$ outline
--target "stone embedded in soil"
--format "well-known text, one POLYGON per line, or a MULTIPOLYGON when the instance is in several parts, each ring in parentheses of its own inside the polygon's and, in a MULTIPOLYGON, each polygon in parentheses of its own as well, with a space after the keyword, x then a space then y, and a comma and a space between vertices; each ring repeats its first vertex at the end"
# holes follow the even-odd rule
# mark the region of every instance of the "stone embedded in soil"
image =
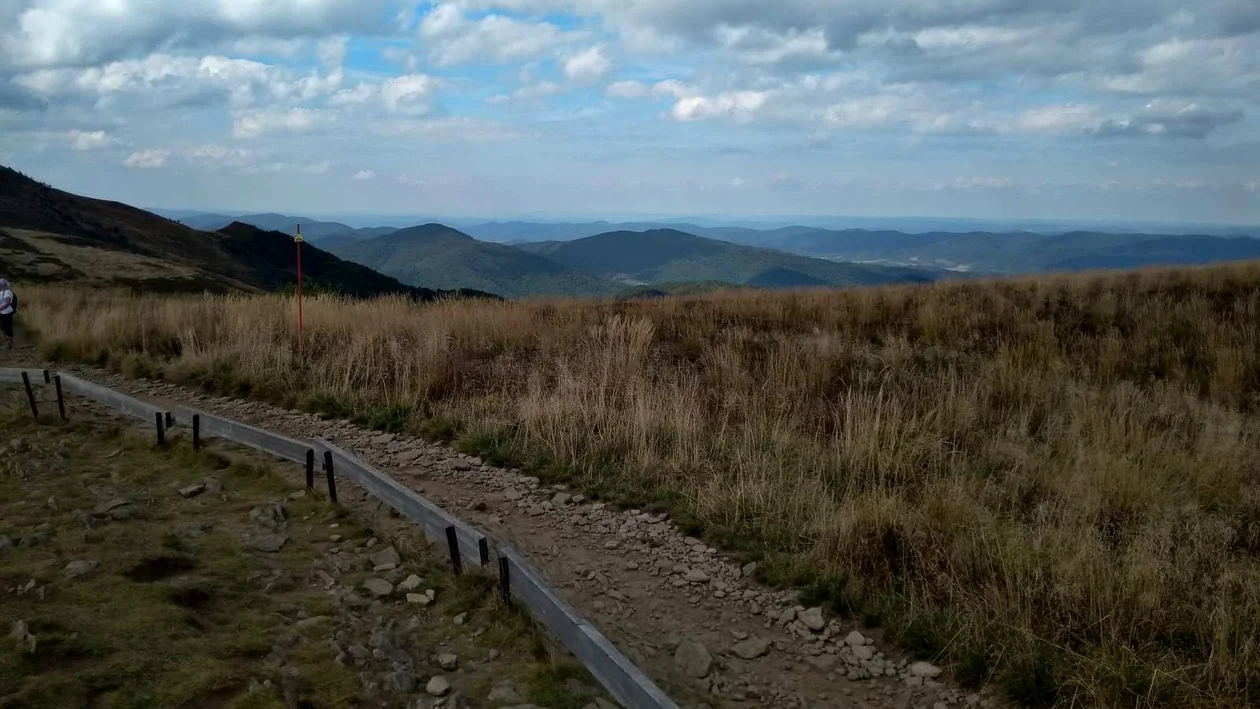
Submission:
POLYGON ((686 674, 697 679, 706 677, 709 673, 713 662, 712 657, 703 644, 692 640, 685 640, 679 644, 674 657, 677 667, 686 674))
POLYGON ((942 672, 941 668, 924 661, 919 661, 910 665, 909 672, 912 677, 927 679, 933 679, 939 676, 942 672))
POLYGON ((183 498, 191 498, 205 492, 206 488, 205 484, 193 484, 179 489, 178 492, 183 498))
POLYGON ((449 682, 441 676, 433 676, 426 685, 425 689, 428 694, 437 697, 441 697, 445 696, 450 692, 451 686, 449 682))
POLYGON ((516 683, 509 681, 505 681, 499 683, 494 686, 487 697, 487 701, 494 703, 518 703, 524 700, 519 687, 516 683))
POLYGON ((393 592, 394 588, 392 584, 383 579, 377 578, 370 578, 362 582, 361 587, 374 597, 380 598, 389 596, 393 592))
POLYGON ((456 669, 458 665, 458 656, 453 653, 442 653, 437 656, 437 662, 442 669, 448 671, 452 671, 456 669))
POLYGON ((401 558, 395 547, 391 546, 370 555, 369 558, 374 567, 392 564, 396 567, 401 564, 401 558))
POLYGON ((271 553, 275 553, 280 551, 288 540, 286 535, 278 533, 260 535, 253 540, 250 545, 255 550, 271 553))
POLYGON ((67 579, 74 579, 85 575, 96 569, 99 562, 92 560, 76 560, 67 564, 64 569, 64 574, 67 579))
POLYGON ((820 631, 824 628, 826 624, 822 614, 822 610, 819 606, 807 610, 799 616, 803 624, 809 629, 813 631, 820 631))
POLYGON ((770 646, 770 642, 768 639, 756 638, 751 638, 738 644, 733 647, 733 652, 740 657, 747 660, 755 659, 768 653, 770 646))
POLYGON ((867 645, 866 638, 857 630, 851 632, 846 636, 845 641, 846 644, 851 647, 857 647, 867 645))
POLYGON ((422 581, 419 576, 412 574, 399 584, 398 585, 398 590, 405 592, 411 592, 418 588, 422 581))

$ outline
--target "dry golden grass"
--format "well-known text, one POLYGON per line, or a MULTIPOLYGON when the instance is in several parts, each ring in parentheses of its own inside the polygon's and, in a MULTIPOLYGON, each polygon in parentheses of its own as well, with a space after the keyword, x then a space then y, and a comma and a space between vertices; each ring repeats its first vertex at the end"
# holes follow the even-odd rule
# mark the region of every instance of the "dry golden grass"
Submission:
POLYGON ((1084 706, 1242 706, 1260 698, 1260 262, 1217 267, 836 292, 738 292, 645 302, 449 302, 419 307, 397 300, 352 303, 321 297, 306 303, 307 356, 296 354, 293 301, 279 297, 171 299, 46 289, 30 292, 23 311, 50 355, 100 361, 331 411, 354 409, 387 425, 401 419, 428 432, 456 429, 465 445, 639 504, 661 500, 711 538, 762 562, 767 575, 879 621, 919 652, 949 660, 964 681, 1000 681, 1020 702, 1084 706))

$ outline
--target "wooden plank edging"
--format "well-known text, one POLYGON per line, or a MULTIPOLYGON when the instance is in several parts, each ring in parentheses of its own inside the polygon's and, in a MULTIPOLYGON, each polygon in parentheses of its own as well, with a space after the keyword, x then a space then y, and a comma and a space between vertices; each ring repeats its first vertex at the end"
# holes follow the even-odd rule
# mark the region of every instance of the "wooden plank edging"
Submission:
POLYGON ((537 572, 509 547, 500 547, 496 550, 500 558, 506 559, 509 566, 510 589, 513 596, 530 611, 532 615, 570 650, 617 701, 626 707, 649 709, 677 709, 677 705, 645 675, 641 669, 619 651, 603 634, 559 596, 553 592, 537 572))
POLYGON ((485 535, 385 474, 368 465, 352 454, 321 438, 316 441, 315 447, 321 454, 325 451, 332 453, 335 473, 343 475, 368 490, 371 494, 389 505, 403 516, 422 527, 431 541, 441 543, 446 541, 446 527, 454 527, 461 557, 479 567, 489 566, 488 542, 485 535))

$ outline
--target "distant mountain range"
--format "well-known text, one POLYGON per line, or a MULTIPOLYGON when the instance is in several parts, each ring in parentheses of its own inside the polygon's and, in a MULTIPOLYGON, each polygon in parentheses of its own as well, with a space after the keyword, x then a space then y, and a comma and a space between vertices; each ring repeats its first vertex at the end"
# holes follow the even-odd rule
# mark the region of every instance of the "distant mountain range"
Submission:
MULTIPOLYGON (((41 183, 0 165, 0 274, 20 284, 62 282, 79 285, 121 287, 153 292, 190 293, 276 290, 294 286, 296 279, 296 251, 292 236, 233 222, 216 231, 202 231, 127 205, 77 196, 41 183)), ((361 265, 343 260, 312 245, 303 246, 303 272, 309 288, 365 297, 397 293, 426 301, 442 296, 487 295, 467 292, 443 292, 407 285, 361 265)))
POLYGON ((724 287, 798 288, 930 282, 944 277, 1129 267, 1157 264, 1200 264, 1260 257, 1260 238, 1078 231, 1056 234, 1031 232, 916 233, 792 226, 769 229, 691 224, 585 222, 579 223, 489 222, 458 229, 437 223, 410 227, 353 228, 347 224, 272 213, 237 216, 180 213, 178 222, 126 205, 67 194, 0 167, 0 275, 22 280, 63 281, 169 291, 271 290, 290 287, 297 277, 292 232, 300 224, 305 238, 303 271, 312 286, 357 296, 402 293, 425 300, 443 295, 557 296, 631 296, 696 292, 724 287))

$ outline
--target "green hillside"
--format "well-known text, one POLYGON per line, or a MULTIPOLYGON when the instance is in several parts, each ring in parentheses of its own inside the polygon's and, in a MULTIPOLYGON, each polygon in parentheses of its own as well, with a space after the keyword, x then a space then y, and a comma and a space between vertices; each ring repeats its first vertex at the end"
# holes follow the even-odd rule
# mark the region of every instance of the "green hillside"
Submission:
POLYGON ((443 289, 469 288, 509 297, 548 295, 603 295, 617 293, 621 288, 617 283, 576 271, 548 258, 503 245, 481 242, 452 228, 436 223, 396 231, 388 235, 358 242, 337 244, 330 249, 338 255, 415 286, 443 289))
POLYGON ((869 285, 894 282, 928 282, 936 279, 933 273, 921 270, 835 262, 704 238, 671 229, 657 229, 644 232, 616 231, 571 241, 529 245, 530 250, 576 270, 629 283, 692 282, 717 281, 734 284, 776 288, 820 286, 869 285))

